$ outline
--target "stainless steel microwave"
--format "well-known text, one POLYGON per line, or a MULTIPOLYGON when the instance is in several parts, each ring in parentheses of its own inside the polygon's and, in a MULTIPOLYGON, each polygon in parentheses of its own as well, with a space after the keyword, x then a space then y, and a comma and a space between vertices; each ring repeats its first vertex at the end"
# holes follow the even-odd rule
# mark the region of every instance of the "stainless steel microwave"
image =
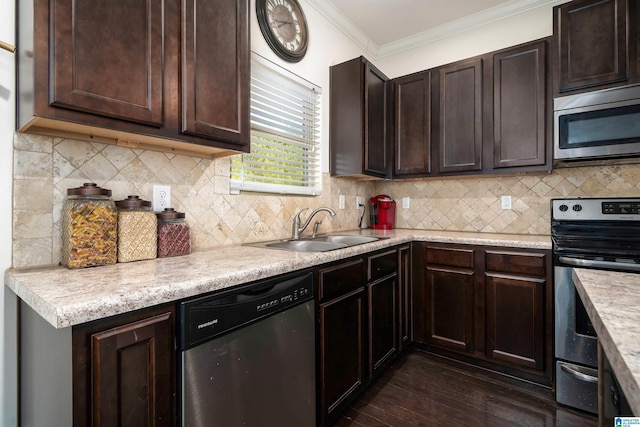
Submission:
POLYGON ((609 158, 635 156, 640 156, 640 84, 626 86, 554 98, 554 159, 562 161, 571 160, 584 160, 592 158, 609 158))

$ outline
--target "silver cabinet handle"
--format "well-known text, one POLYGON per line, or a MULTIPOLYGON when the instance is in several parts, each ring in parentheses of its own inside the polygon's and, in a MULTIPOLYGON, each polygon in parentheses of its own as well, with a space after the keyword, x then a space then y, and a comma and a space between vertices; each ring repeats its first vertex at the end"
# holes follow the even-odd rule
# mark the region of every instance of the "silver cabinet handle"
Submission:
POLYGON ((578 379, 579 380, 590 383, 597 383, 599 379, 595 376, 589 375, 585 373, 579 371, 567 365, 562 364, 561 369, 570 375, 578 379))
POLYGON ((573 266, 582 267, 605 268, 621 270, 632 271, 640 271, 640 264, 623 263, 607 261, 602 261, 581 259, 562 256, 560 256, 559 261, 573 266))

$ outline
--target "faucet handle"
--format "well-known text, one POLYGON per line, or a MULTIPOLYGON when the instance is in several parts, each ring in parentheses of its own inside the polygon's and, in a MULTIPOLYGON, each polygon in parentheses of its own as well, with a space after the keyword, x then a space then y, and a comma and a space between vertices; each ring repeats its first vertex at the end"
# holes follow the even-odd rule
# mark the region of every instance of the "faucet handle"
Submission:
POLYGON ((295 219, 296 217, 299 222, 301 219, 301 214, 305 211, 309 209, 310 208, 304 208, 302 209, 296 214, 295 219))

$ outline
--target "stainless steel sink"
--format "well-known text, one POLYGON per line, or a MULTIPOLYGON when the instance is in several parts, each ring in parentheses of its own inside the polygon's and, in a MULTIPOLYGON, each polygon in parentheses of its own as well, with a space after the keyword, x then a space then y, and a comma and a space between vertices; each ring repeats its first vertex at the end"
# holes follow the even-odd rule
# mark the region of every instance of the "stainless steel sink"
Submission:
POLYGON ((365 236, 341 235, 328 235, 326 236, 321 236, 317 237, 312 241, 319 241, 337 243, 342 243, 346 245, 356 245, 360 244, 367 243, 379 240, 377 237, 365 236))
POLYGON ((378 237, 350 235, 325 235, 312 238, 304 238, 296 240, 288 239, 282 240, 251 243, 244 244, 250 246, 284 250, 298 252, 322 252, 334 250, 376 241, 382 239, 378 237))
POLYGON ((335 243, 323 241, 307 240, 288 240, 286 241, 282 241, 264 244, 268 248, 281 249, 293 251, 310 252, 321 252, 333 250, 347 247, 348 245, 340 243, 335 243))

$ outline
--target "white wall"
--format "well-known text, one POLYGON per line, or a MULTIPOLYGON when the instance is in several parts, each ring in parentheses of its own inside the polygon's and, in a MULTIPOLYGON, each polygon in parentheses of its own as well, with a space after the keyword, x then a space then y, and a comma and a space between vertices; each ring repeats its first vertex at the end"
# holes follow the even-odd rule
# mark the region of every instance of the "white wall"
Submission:
POLYGON ((322 158, 322 172, 329 172, 329 166, 329 67, 364 54, 362 50, 341 32, 305 0, 299 0, 309 26, 309 45, 305 56, 299 63, 289 63, 280 59, 271 50, 265 41, 258 25, 255 9, 255 0, 251 0, 251 49, 260 55, 322 88, 322 127, 321 136, 322 158))
MULTIPOLYGON (((11 214, 12 198, 12 143, 14 126, 15 82, 15 75, 14 54, 0 49, 0 233, 0 270, 3 275, 5 270, 11 266, 12 226, 11 214)), ((3 285, 0 290, 0 358, 0 421, 0 425, 8 427, 17 425, 17 388, 16 335, 15 331, 16 323, 15 296, 3 285)), ((15 4, 14 0, 0 0, 0 40, 15 45, 15 20, 14 16, 15 4)))
POLYGON ((393 78, 457 61, 552 35, 552 8, 555 3, 561 3, 567 0, 559 0, 520 14, 479 26, 435 40, 408 51, 377 58, 374 62, 388 77, 393 78))

